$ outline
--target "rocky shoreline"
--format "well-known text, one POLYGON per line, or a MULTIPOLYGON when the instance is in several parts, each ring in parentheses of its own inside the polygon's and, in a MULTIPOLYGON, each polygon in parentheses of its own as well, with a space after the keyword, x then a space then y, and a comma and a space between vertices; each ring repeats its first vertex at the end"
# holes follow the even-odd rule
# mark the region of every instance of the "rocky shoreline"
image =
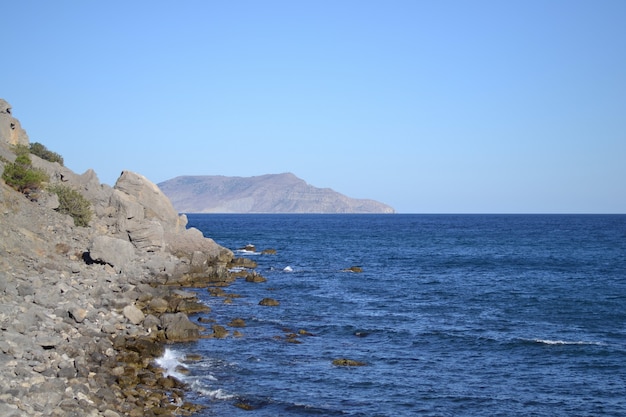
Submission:
MULTIPOLYGON (((70 216, 58 213, 58 198, 44 189, 27 197, 0 181, 0 387, 0 416, 165 416, 194 414, 200 407, 185 401, 185 386, 156 366, 155 359, 162 355, 166 344, 219 336, 217 332, 190 321, 187 315, 209 309, 196 298, 193 287, 224 286, 237 277, 229 269, 246 261, 234 258, 233 253, 205 237, 197 229, 187 229, 185 216, 180 216, 156 186, 141 175, 124 171, 113 188, 100 183, 92 170, 79 176, 57 162, 50 162, 32 155, 32 165, 46 173, 50 183, 67 185, 80 192, 91 204, 94 216, 87 227, 76 226, 70 216)), ((0 99, 0 171, 15 160, 15 145, 28 145, 28 137, 14 117, 7 102, 0 99)))

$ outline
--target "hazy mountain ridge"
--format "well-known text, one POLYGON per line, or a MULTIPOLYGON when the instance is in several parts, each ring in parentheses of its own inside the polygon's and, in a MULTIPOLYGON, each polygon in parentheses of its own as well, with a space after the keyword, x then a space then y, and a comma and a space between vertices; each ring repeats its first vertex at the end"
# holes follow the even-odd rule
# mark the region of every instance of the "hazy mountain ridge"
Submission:
POLYGON ((178 212, 185 213, 395 213, 394 209, 388 205, 369 199, 357 199, 348 197, 329 188, 316 188, 291 173, 284 173, 247 177, 207 176, 181 176, 159 183, 158 186, 171 201, 178 212))

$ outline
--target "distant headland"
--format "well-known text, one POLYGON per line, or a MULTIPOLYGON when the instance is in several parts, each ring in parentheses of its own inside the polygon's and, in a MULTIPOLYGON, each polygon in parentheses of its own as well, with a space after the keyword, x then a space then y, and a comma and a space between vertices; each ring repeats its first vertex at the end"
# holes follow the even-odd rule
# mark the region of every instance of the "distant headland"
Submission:
POLYGON ((181 176, 159 183, 158 186, 171 201, 177 211, 183 213, 395 213, 394 209, 388 205, 374 200, 350 198, 329 188, 316 188, 291 173, 282 173, 248 177, 208 176, 181 176))

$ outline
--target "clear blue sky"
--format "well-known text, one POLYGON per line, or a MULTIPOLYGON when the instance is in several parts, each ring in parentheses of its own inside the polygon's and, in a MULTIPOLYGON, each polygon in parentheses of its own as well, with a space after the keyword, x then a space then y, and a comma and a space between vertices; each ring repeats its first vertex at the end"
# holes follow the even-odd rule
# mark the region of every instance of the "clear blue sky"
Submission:
POLYGON ((1 3, 2 45, 0 96, 8 101, 33 142, 40 142, 63 156, 68 167, 80 173, 93 167, 102 182, 113 185, 122 169, 141 173, 156 183, 181 175, 250 176, 290 171, 316 187, 329 187, 351 197, 377 199, 404 213, 547 213, 626 213, 626 0, 363 1, 334 0, 298 1, 17 1, 1 3))

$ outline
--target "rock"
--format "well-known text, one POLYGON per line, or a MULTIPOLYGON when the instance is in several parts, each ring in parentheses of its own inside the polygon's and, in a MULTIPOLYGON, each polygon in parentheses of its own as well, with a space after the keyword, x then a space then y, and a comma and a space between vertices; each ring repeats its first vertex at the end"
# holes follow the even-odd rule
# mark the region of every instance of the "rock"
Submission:
POLYGON ((194 250, 191 256, 190 269, 190 273, 201 273, 202 271, 206 271, 209 264, 209 258, 208 254, 202 251, 194 250))
POLYGON ((157 252, 161 250, 165 247, 164 230, 162 225, 157 221, 145 221, 141 222, 131 221, 126 222, 126 230, 131 242, 136 248, 151 252, 157 252))
POLYGON ((161 320, 157 317, 151 314, 149 314, 144 318, 143 323, 144 327, 148 329, 158 330, 161 326, 161 320))
POLYGON ((113 266, 118 273, 119 273, 128 268, 130 263, 136 258, 134 246, 128 241, 104 235, 100 235, 95 237, 88 249, 90 258, 95 262, 105 263, 113 266))
POLYGON ((145 316, 143 312, 138 308, 134 305, 127 305, 123 310, 123 315, 132 323, 136 325, 141 323, 145 318, 145 316))
POLYGON ((242 327, 246 327, 246 324, 244 320, 240 318, 235 318, 237 319, 233 319, 229 324, 228 322, 228 326, 232 327, 236 327, 240 328, 242 327))
POLYGON ((350 272, 359 273, 363 272, 363 271, 362 267, 358 266, 352 266, 352 267, 341 270, 344 272, 350 272))
POLYGON ((247 282, 260 283, 265 282, 268 280, 267 279, 259 274, 255 271, 254 272, 248 273, 246 276, 245 281, 247 282))
POLYGON ((23 145, 28 146, 29 142, 28 136, 17 119, 13 117, 11 104, 0 98, 0 141, 4 142, 10 145, 23 145))
POLYGON ((253 269, 257 267, 257 263, 253 260, 249 258, 243 257, 238 257, 240 258, 235 258, 230 261, 229 267, 234 268, 238 268, 238 267, 242 268, 253 269))
POLYGON ((172 291, 172 294, 179 298, 184 299, 194 299, 198 298, 196 293, 192 291, 188 291, 180 290, 177 289, 172 291))
POLYGON ((332 364, 336 366, 348 367, 357 366, 363 366, 367 365, 363 362, 358 361, 344 358, 339 358, 341 359, 336 359, 332 361, 332 364))
POLYGON ((217 324, 212 326, 213 333, 213 337, 218 338, 226 338, 229 332, 222 326, 217 324))
POLYGON ((53 334, 39 334, 36 338, 36 343, 44 349, 49 350, 61 345, 63 341, 60 336, 53 334))
POLYGON ((184 361, 187 362, 197 362, 203 359, 202 355, 195 353, 187 353, 184 358, 184 361))
POLYGON ((259 303, 259 305, 264 306, 277 306, 280 304, 277 300, 270 298, 263 298, 259 303))
POLYGON ((242 402, 238 402, 233 405, 236 407, 246 411, 251 411, 255 409, 253 405, 246 403, 242 402))
MULTIPOLYGON (((116 215, 118 224, 124 225, 126 220, 133 220, 139 222, 144 220, 144 207, 132 196, 124 192, 117 189, 114 189, 111 194, 109 206, 113 209, 116 215)), ((123 226, 118 228, 118 231, 123 231, 127 228, 123 226)))
POLYGON ((167 249, 173 254, 179 257, 184 257, 191 260, 194 253, 198 251, 207 254, 209 258, 222 262, 227 263, 233 258, 233 253, 229 250, 222 247, 209 238, 205 238, 200 230, 194 228, 190 228, 178 233, 170 233, 166 232, 167 249))
POLYGON ((166 338, 170 341, 182 342, 189 341, 196 341, 200 336, 200 331, 205 329, 203 327, 192 323, 184 313, 166 313, 161 316, 161 320, 165 333, 166 338))
POLYGON ((205 317, 200 317, 196 320, 200 323, 206 323, 204 324, 210 323, 214 323, 215 321, 215 319, 213 319, 205 317))
POLYGON ((77 323, 82 323, 87 316, 88 313, 86 309, 79 307, 75 305, 73 305, 68 309, 68 313, 76 322, 77 323))
POLYGON ((151 312, 156 314, 160 314, 164 313, 168 310, 169 306, 169 302, 166 300, 162 298, 158 297, 152 299, 149 303, 147 307, 147 310, 151 312))
POLYGON ((159 220, 165 226, 177 230, 184 226, 181 222, 177 213, 169 200, 154 183, 150 182, 147 178, 139 174, 128 171, 123 171, 115 184, 114 189, 121 191, 134 198, 144 209, 144 217, 149 220, 154 219, 159 220))

